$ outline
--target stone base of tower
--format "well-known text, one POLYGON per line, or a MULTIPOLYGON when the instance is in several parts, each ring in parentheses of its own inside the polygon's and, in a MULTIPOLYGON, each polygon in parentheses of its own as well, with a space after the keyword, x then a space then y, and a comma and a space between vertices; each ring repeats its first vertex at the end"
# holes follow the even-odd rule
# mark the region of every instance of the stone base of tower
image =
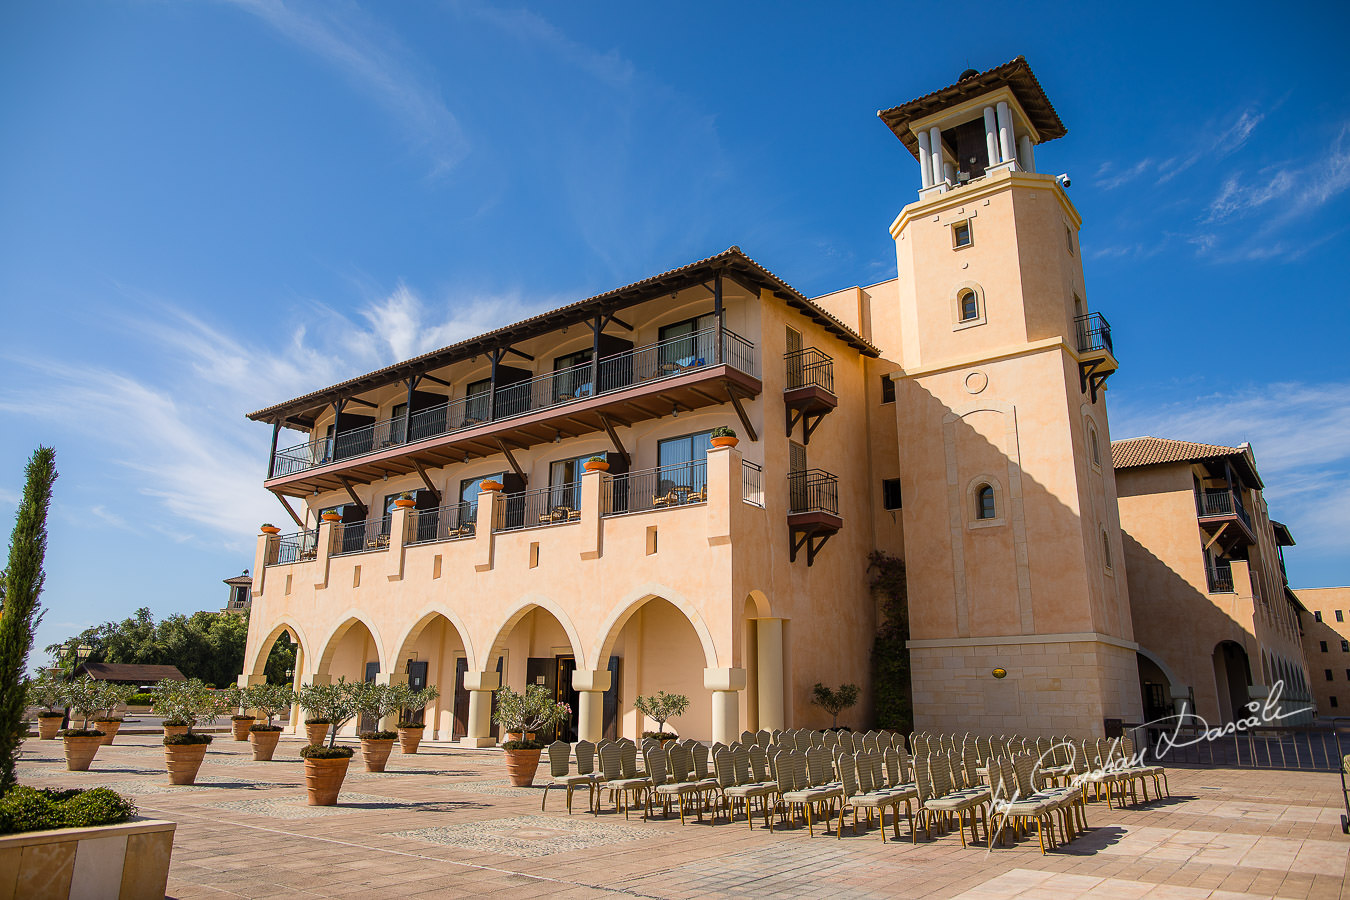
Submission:
POLYGON ((1134 725, 1142 721, 1136 653, 1130 643, 1091 633, 910 641, 915 730, 933 732, 1091 737, 1103 737, 1107 718, 1134 725), (996 678, 993 671, 1006 669, 1006 677, 996 678))

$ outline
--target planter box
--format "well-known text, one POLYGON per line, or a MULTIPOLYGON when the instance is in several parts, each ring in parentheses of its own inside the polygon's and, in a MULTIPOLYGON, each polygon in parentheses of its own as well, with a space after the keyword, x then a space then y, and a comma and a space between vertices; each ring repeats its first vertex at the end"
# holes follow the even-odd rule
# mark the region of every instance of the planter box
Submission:
POLYGON ((90 828, 75 828, 0 836, 0 900, 53 900, 70 897, 136 900, 164 898, 176 823, 162 820, 137 819, 122 824, 90 828))

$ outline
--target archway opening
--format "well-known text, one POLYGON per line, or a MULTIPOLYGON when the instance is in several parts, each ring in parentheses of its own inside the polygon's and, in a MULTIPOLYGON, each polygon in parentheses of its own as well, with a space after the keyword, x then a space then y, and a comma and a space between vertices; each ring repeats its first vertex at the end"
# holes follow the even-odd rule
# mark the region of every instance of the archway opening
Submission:
POLYGON ((1172 701, 1172 686, 1167 676, 1155 662, 1142 654, 1136 654, 1145 722, 1153 722, 1167 717, 1173 714, 1172 701))
POLYGON ((263 675, 268 684, 294 684, 295 673, 301 670, 304 663, 302 646, 296 631, 290 625, 280 625, 264 639, 252 662, 252 667, 245 674, 255 676, 263 675))
POLYGON ((409 687, 419 690, 432 686, 439 688, 440 696, 425 708, 414 712, 413 719, 425 725, 427 736, 436 741, 447 735, 455 741, 468 734, 468 693, 463 684, 468 665, 467 656, 462 635, 448 617, 440 613, 430 613, 418 622, 404 638, 397 656, 392 662, 397 674, 406 676, 409 687))
POLYGON ((683 612, 664 598, 651 597, 641 603, 628 615, 614 640, 606 643, 612 645, 611 658, 616 660, 621 682, 617 693, 618 733, 639 741, 644 732, 657 730, 658 724, 637 711, 635 704, 638 696, 652 696, 662 692, 687 696, 691 702, 683 714, 666 722, 666 731, 700 740, 710 740, 712 736, 712 697, 704 685, 705 651, 697 631, 683 612))
MULTIPOLYGON (((498 638, 488 661, 492 667, 502 660, 502 683, 520 691, 533 684, 544 685, 555 699, 570 706, 572 715, 551 733, 537 735, 537 740, 548 742, 560 739, 571 742, 578 740, 579 711, 578 692, 574 689, 572 676, 577 667, 576 651, 563 625, 554 614, 539 606, 532 606, 498 638)), ((494 723, 493 734, 499 735, 494 723)))
MULTIPOLYGON (((323 652, 316 668, 316 675, 329 677, 333 682, 343 679, 349 682, 374 681, 381 672, 381 663, 378 643, 370 629, 361 621, 352 618, 333 634, 323 652)), ((369 728, 376 727, 371 723, 354 720, 343 729, 342 734, 357 734, 364 724, 369 728)))
POLYGON ((1245 649, 1235 641, 1226 640, 1219 643, 1213 652, 1213 664, 1221 718, 1224 723, 1232 722, 1246 714, 1246 705, 1250 698, 1249 688, 1252 683, 1250 662, 1245 649))

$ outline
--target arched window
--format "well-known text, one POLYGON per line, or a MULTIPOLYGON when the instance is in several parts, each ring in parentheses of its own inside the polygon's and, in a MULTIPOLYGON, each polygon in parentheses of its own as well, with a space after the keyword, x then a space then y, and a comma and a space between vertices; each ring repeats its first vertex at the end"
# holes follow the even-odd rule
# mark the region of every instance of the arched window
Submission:
POLYGON ((996 518, 996 503, 994 490, 989 484, 983 484, 976 490, 976 514, 978 519, 987 520, 996 518))
POLYGON ((1093 464, 1100 467, 1101 463, 1099 443, 1097 433, 1095 428, 1090 423, 1088 431, 1089 437, 1090 458, 1093 464))
POLYGON ((1103 555, 1104 565, 1107 570, 1112 569, 1112 564, 1111 551, 1108 533, 1103 529, 1102 534, 1103 555))
POLYGON ((962 322, 973 321, 979 317, 978 299, 974 291, 968 289, 961 292, 959 298, 960 319, 962 322))

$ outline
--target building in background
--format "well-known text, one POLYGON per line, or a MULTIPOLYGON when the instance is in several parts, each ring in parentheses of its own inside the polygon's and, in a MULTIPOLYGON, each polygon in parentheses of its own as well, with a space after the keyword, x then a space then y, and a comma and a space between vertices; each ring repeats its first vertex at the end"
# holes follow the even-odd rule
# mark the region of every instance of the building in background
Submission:
POLYGON ((247 569, 240 575, 222 581, 229 587, 229 594, 226 607, 221 609, 221 613, 245 613, 251 608, 251 593, 253 581, 247 569))
MULTIPOLYGON (((1288 586, 1282 548, 1295 543, 1287 528, 1270 518, 1251 446, 1230 447, 1142 436, 1112 443, 1135 636, 1139 647, 1139 674, 1146 721, 1180 712, 1180 703, 1215 726, 1248 715, 1247 703, 1266 700, 1273 684, 1281 680, 1286 711, 1312 704, 1299 621, 1302 604, 1288 586)), ((1308 722, 1310 713, 1289 721, 1308 722)))
POLYGON ((1077 241, 1081 219, 1059 178, 1037 172, 1034 147, 1066 132, 1030 67, 1020 58, 879 114, 919 163, 918 193, 892 224, 897 277, 810 300, 736 248, 251 414, 274 428, 267 487, 295 520, 292 534, 259 536, 244 682, 260 680, 270 646, 285 631, 300 644, 295 680, 377 679, 439 684, 443 696, 428 713, 433 737, 492 743, 491 692, 500 685, 544 684, 577 711, 558 731, 564 737, 638 736, 649 726, 632 707, 636 695, 663 691, 689 694, 694 704, 673 726, 686 736, 730 742, 744 728, 823 727, 830 719, 809 701, 813 683, 862 685, 859 726, 870 717, 870 656, 879 612, 868 583, 869 554, 877 550, 906 561, 917 728, 1094 735, 1143 716, 1111 461, 1104 384, 1117 365, 1108 323, 1089 306, 1077 241), (739 446, 714 446, 721 427, 735 429, 739 446), (303 432, 301 444, 279 445, 282 428, 303 432))
POLYGON ((1294 591, 1305 608, 1301 616, 1303 631, 1303 649, 1306 656, 1313 699, 1316 705, 1318 717, 1324 719, 1350 716, 1350 587, 1327 587, 1294 591))

